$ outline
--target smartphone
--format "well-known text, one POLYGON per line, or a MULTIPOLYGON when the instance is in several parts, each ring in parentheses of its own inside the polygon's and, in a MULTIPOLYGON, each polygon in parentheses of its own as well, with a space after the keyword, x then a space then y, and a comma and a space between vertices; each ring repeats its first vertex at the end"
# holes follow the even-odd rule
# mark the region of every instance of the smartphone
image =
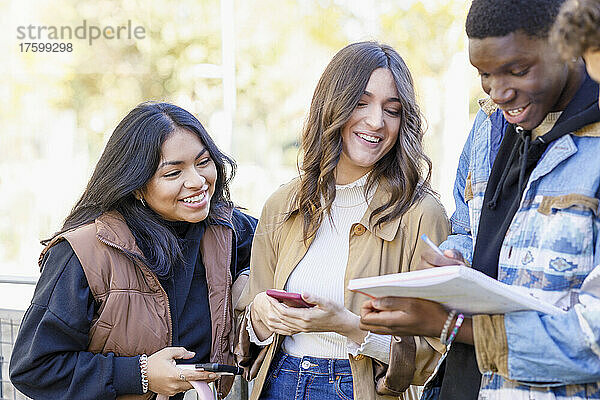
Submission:
POLYGON ((272 289, 268 289, 266 292, 267 295, 274 298, 283 303, 291 307, 300 308, 308 308, 313 307, 316 305, 306 302, 299 293, 288 292, 280 290, 272 289))
POLYGON ((243 369, 239 367, 230 365, 215 363, 197 363, 195 364, 177 364, 178 368, 186 369, 190 369, 202 371, 213 372, 219 376, 228 375, 230 376, 235 375, 239 375, 243 374, 243 369))

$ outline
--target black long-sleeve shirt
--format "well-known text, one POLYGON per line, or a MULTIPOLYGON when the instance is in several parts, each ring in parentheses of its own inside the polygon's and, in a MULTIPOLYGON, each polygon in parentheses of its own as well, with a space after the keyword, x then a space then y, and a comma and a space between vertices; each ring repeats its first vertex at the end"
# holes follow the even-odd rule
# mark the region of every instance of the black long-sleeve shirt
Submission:
MULTIPOLYGON (((142 394, 139 357, 117 357, 110 353, 105 355, 88 352, 88 334, 97 306, 80 263, 68 242, 64 241, 52 247, 46 255, 41 275, 35 290, 32 302, 24 317, 12 353, 10 365, 11 380, 17 389, 34 399, 108 399, 125 394, 142 394)), ((187 266, 174 267, 172 276, 159 280, 168 295, 173 323, 173 346, 182 346, 197 353, 192 361, 207 359, 210 353, 211 331, 205 272, 199 252, 200 240, 204 231, 203 224, 190 224, 186 227, 176 227, 184 238, 183 251, 187 266)), ((251 243, 257 220, 234 209, 233 221, 235 230, 235 242, 232 256, 231 273, 234 278, 249 267, 251 243)))

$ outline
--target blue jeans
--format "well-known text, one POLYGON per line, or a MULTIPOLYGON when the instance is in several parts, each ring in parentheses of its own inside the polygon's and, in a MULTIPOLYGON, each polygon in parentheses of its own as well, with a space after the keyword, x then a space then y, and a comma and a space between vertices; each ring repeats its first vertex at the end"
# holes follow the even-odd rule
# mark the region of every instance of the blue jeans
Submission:
POLYGON ((349 361, 345 359, 328 359, 305 356, 301 358, 294 357, 279 349, 272 362, 260 398, 264 400, 340 400, 353 400, 353 381, 349 361))

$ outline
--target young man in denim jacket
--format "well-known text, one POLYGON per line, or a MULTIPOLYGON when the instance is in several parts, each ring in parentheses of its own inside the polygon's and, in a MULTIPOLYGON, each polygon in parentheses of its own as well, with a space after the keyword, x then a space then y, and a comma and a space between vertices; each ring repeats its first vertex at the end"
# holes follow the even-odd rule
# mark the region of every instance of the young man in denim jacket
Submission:
MULTIPOLYGON (((562 0, 474 0, 467 18, 470 60, 479 72, 483 89, 491 97, 482 103, 460 158, 454 192, 456 210, 451 219, 453 233, 442 245, 446 258, 431 252, 423 254, 422 267, 449 265, 464 262, 504 283, 520 287, 538 297, 565 309, 565 314, 554 316, 527 311, 496 315, 479 315, 465 319, 446 360, 445 371, 437 377, 438 388, 426 390, 426 395, 439 394, 441 399, 600 399, 600 220, 599 216, 600 162, 600 111, 598 107, 598 84, 588 77, 581 59, 565 63, 547 38, 560 7, 562 0)), ((362 310, 362 327, 380 334, 439 336, 446 319, 451 327, 456 323, 439 304, 422 300, 390 297, 366 302, 362 310)))

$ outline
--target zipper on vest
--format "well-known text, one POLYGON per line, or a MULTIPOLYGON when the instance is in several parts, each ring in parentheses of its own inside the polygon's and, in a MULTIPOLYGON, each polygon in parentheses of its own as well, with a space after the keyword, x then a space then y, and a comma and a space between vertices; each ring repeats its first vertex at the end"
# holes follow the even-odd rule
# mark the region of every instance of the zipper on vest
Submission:
POLYGON ((168 337, 169 335, 168 345, 172 347, 172 322, 171 318, 170 305, 168 296, 166 292, 158 280, 155 274, 140 260, 136 258, 134 254, 128 251, 122 247, 115 244, 97 235, 96 234, 97 239, 104 244, 108 246, 118 250, 124 253, 131 258, 135 265, 139 265, 143 268, 145 268, 150 275, 158 286, 161 292, 166 300, 167 321, 168 327, 168 337))
MULTIPOLYGON (((226 283, 224 304, 223 323, 222 325, 223 327, 220 337, 220 342, 221 348, 227 351, 230 349, 226 348, 224 349, 224 345, 227 345, 225 338, 225 333, 226 323, 228 315, 229 309, 229 305, 230 301, 229 301, 231 289, 232 281, 231 283, 232 277, 231 279, 229 268, 226 271, 226 283)), ((220 352, 219 356, 221 364, 224 361, 223 356, 223 352, 220 352)), ((233 330, 233 324, 236 322, 231 320, 233 330)))
MULTIPOLYGON (((224 300, 224 307, 222 328, 216 339, 220 346, 220 350, 217 355, 217 362, 224 363, 223 350, 228 351, 228 348, 224 346, 228 343, 225 342, 225 333, 228 310, 229 302, 229 293, 231 289, 231 281, 230 272, 226 270, 227 276, 226 274, 227 279, 224 300)), ((218 393, 220 399, 224 397, 222 388, 222 384, 219 379, 215 384, 215 387, 218 393)), ((232 325, 234 322, 232 319, 232 325)), ((232 327, 233 330, 233 324, 232 327)))
MULTIPOLYGON (((216 339, 220 345, 220 350, 217 355, 217 361, 224 364, 224 352, 229 350, 225 337, 226 322, 228 316, 231 293, 232 279, 230 270, 231 260, 231 252, 229 252, 226 265, 226 283, 224 300, 222 328, 218 338, 216 339)), ((219 398, 225 398, 222 388, 223 384, 219 381, 216 381, 215 387, 217 390, 219 398)), ((235 321, 233 317, 231 320, 231 329, 234 330, 235 321)), ((232 355, 233 351, 231 351, 232 355)))

